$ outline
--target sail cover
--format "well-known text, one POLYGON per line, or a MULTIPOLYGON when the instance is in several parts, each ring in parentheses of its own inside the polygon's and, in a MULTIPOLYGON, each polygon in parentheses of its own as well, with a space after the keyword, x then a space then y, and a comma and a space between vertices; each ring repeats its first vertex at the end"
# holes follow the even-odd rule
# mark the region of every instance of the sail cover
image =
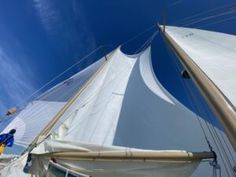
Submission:
MULTIPOLYGON (((14 119, 3 131, 2 133, 6 133, 13 128, 17 129, 15 136, 15 144, 19 145, 23 147, 27 147, 40 132, 47 124, 56 114, 66 103, 80 88, 91 76, 99 67, 104 61, 104 57, 96 62, 85 69, 74 75, 68 79, 58 84, 44 93, 36 99, 29 103, 14 119)), ((20 148, 13 146, 12 151, 14 154, 14 148, 20 148)))
POLYGON ((168 35, 173 39, 201 69, 210 79, 221 91, 227 98, 232 104, 235 109, 236 105, 236 36, 222 33, 196 29, 188 28, 167 26, 165 30, 168 35))

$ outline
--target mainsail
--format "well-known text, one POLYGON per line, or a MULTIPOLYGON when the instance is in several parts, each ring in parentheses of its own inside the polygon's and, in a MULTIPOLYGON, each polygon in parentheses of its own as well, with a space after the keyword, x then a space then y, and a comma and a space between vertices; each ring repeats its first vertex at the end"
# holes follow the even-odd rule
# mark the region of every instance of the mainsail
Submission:
POLYGON ((105 146, 114 145, 147 149, 174 149, 187 149, 195 151, 200 150, 206 150, 204 146, 200 146, 197 141, 201 142, 204 136, 199 127, 198 121, 193 113, 180 103, 164 89, 155 76, 152 67, 151 60, 150 47, 145 52, 136 56, 127 56, 118 49, 115 51, 105 65, 72 105, 62 116, 61 119, 68 118, 60 126, 57 130, 52 133, 56 140, 61 139, 76 142, 81 142, 105 146), (190 142, 195 144, 195 148, 191 149, 188 145, 190 142), (186 144, 181 141, 183 139, 190 141, 186 144), (193 142, 192 138, 194 135, 196 139, 193 142), (155 142, 152 137, 155 133, 155 142), (165 142, 164 148, 161 142, 165 142), (63 132, 60 136, 58 132, 63 132), (191 124, 192 127, 186 126, 191 124), (69 113, 72 116, 68 117, 69 113))
MULTIPOLYGON (((62 176, 93 176, 97 177, 108 176, 126 176, 153 177, 157 176, 168 177, 189 177, 208 176, 212 175, 212 167, 207 163, 201 163, 202 159, 209 160, 216 159, 214 152, 209 152, 209 142, 205 141, 207 134, 204 133, 200 124, 202 118, 198 116, 183 105, 170 94, 162 85, 154 73, 151 60, 151 47, 149 47, 138 55, 126 55, 118 48, 108 55, 102 65, 97 68, 92 77, 78 87, 73 90, 74 97, 65 103, 61 109, 51 121, 47 120, 47 125, 41 132, 33 142, 31 147, 32 151, 26 153, 16 160, 13 161, 0 172, 1 176, 46 176, 55 176, 59 174, 62 176), (30 152, 33 163, 30 169, 30 174, 23 173, 24 165, 30 152)), ((44 101, 50 98, 58 99, 61 94, 54 94, 54 90, 60 90, 55 88, 40 97, 44 101)), ((226 174, 225 170, 231 170, 228 176, 233 176, 232 168, 229 164, 229 169, 222 170, 222 175, 226 174)), ((63 83, 70 85, 70 79, 63 83)), ((217 168, 216 163, 213 169, 217 168)))
POLYGON ((179 56, 180 59, 192 76, 197 85, 204 96, 224 127, 225 131, 235 150, 236 150, 236 49, 236 37, 233 35, 196 29, 166 26, 168 27, 160 27, 164 32, 163 34, 179 56))
MULTIPOLYGON (((111 54, 106 62, 99 70, 96 74, 83 88, 76 97, 71 105, 63 113, 58 121, 51 125, 50 136, 40 143, 31 153, 34 159, 31 174, 39 175, 51 174, 50 167, 48 171, 48 158, 53 158, 57 162, 56 164, 78 173, 95 176, 161 176, 165 177, 182 176, 191 176, 201 160, 215 157, 211 152, 203 152, 208 150, 207 144, 203 143, 204 135, 196 118, 195 114, 190 111, 167 92, 156 78, 152 68, 151 59, 150 48, 138 55, 130 56, 126 55, 118 48, 111 54)), ((12 171, 9 165, 1 172, 12 171)), ((15 164, 20 163, 16 161, 15 164)), ((50 164, 55 163, 51 161, 50 164)))

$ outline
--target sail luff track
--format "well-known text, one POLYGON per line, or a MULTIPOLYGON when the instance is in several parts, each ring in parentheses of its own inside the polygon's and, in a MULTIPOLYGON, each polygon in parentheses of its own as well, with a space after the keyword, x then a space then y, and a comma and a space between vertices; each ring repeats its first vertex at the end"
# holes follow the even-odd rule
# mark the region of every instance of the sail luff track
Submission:
POLYGON ((229 139, 236 152, 236 113, 234 108, 232 104, 218 88, 208 77, 197 65, 191 58, 175 41, 163 28, 162 26, 159 26, 163 36, 169 46, 171 47, 178 57, 180 61, 186 68, 193 79, 193 80, 198 87, 200 91, 212 109, 223 126, 227 136, 229 139))

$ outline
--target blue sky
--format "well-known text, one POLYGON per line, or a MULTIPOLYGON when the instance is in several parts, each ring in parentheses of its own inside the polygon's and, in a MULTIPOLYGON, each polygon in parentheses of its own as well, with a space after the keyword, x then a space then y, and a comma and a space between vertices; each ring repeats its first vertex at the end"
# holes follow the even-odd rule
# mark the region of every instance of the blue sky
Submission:
MULTIPOLYGON (((20 103, 41 86, 73 64, 89 52, 101 45, 111 45, 87 60, 60 79, 62 80, 96 60, 103 54, 113 49, 125 41, 129 39, 153 25, 163 21, 163 14, 167 15, 167 23, 171 25, 183 25, 179 22, 186 18, 211 9, 221 8, 230 4, 234 4, 235 0, 170 0, 166 1, 156 0, 101 0, 97 1, 93 0, 26 0, 22 1, 14 0, 2 0, 0 7, 0 96, 0 114, 3 115, 7 108, 14 106, 20 103)), ((160 36, 157 36, 153 42, 153 58, 154 68, 158 78, 162 81, 163 85, 181 101, 189 106, 181 84, 177 78, 171 58, 175 58, 166 47, 160 36)), ((194 24, 190 23, 189 27, 199 27, 210 30, 219 31, 232 34, 236 33, 236 18, 235 14, 228 14, 194 24)), ((147 38, 155 29, 124 46, 124 51, 128 53, 132 53, 138 49, 147 38)), ((224 10, 213 11, 217 14, 224 12, 224 10)), ((204 18, 204 14, 198 18, 204 18)), ((205 14, 207 16, 213 13, 205 14)))

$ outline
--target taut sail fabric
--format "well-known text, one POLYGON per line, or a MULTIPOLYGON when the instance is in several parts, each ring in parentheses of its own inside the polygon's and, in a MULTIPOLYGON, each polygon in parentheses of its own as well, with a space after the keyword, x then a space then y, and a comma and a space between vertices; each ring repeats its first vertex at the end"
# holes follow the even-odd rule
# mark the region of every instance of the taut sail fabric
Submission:
POLYGON ((156 78, 152 69, 150 49, 150 47, 140 55, 134 56, 127 56, 118 49, 112 54, 110 58, 93 80, 83 91, 78 98, 64 114, 61 119, 59 128, 53 134, 55 139, 59 140, 61 139, 74 142, 81 142, 100 145, 114 145, 139 148, 148 149, 187 149, 193 151, 198 151, 207 150, 205 145, 202 141, 204 137, 195 114, 193 113, 180 103, 165 90, 156 78), (155 142, 152 136, 155 135, 155 142))
POLYGON ((17 131, 15 135, 15 144, 25 147, 26 147, 31 143, 33 139, 40 131, 48 122, 62 107, 65 103, 63 102, 59 102, 47 101, 35 100, 37 101, 33 101, 26 106, 15 118, 3 131, 2 133, 6 133, 14 127, 17 131))
MULTIPOLYGON (((97 151, 108 150, 113 151, 119 149, 118 146, 122 149, 129 148, 135 148, 139 151, 153 150, 158 153, 162 153, 162 150, 172 150, 179 153, 178 149, 199 152, 208 150, 204 141, 204 136, 197 119, 194 113, 189 110, 180 103, 165 90, 156 78, 152 69, 151 60, 150 47, 140 55, 130 56, 126 55, 118 48, 109 57, 109 58, 83 90, 78 98, 62 116, 59 124, 54 127, 51 138, 45 141, 32 152, 36 157, 38 156, 35 169, 45 168, 43 156, 39 156, 46 153, 82 151, 97 151), (40 160, 41 166, 37 165, 40 160)), ((149 163, 128 161, 114 162, 107 161, 99 162, 94 162, 64 159, 58 163, 79 171, 82 170, 93 176, 111 176, 111 173, 117 173, 117 176, 163 176, 167 177, 180 176, 191 176, 201 159, 194 161, 190 160, 178 162, 172 159, 168 159, 164 162, 160 160, 153 161, 149 163), (117 168, 117 171, 111 171, 117 168)), ((35 174, 38 174, 36 169, 35 174)))
POLYGON ((68 118, 59 129, 59 138, 73 141, 90 143, 97 144, 111 145, 113 141, 115 134, 123 99, 124 97, 126 86, 128 82, 130 74, 134 65, 136 61, 136 58, 129 57, 125 57, 121 51, 118 50, 112 54, 111 58, 102 69, 93 81, 92 83, 87 86, 85 90, 81 94, 76 101, 67 111, 62 117, 63 120, 65 116, 68 118), (67 116, 70 114, 72 116, 67 116))
MULTIPOLYGON (((56 114, 66 103, 80 88, 93 74, 100 66, 104 61, 104 57, 96 62, 85 69, 74 75, 68 79, 58 84, 49 90, 44 93, 36 99, 29 103, 14 119, 3 131, 2 133, 7 133, 10 129, 14 128, 17 130, 15 136, 15 144, 19 145, 23 147, 27 147, 40 132, 56 114)), ((13 149, 15 148, 13 145, 13 149)), ((15 147, 18 148, 20 147, 15 147)))
POLYGON ((221 91, 234 106, 235 109, 236 105, 236 36, 222 33, 209 31, 189 28, 166 26, 165 29, 166 32, 189 56, 202 70, 221 91))

